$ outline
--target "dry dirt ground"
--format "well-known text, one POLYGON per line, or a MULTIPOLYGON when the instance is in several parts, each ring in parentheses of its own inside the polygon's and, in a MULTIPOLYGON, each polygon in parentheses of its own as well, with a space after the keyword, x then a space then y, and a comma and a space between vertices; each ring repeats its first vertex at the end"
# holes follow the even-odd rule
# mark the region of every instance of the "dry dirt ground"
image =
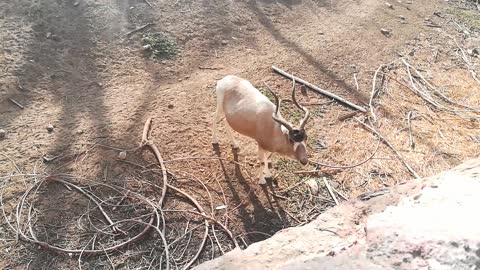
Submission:
MULTIPOLYGON (((324 186, 323 177, 332 185, 339 200, 382 188, 412 177, 397 155, 358 121, 372 124, 418 176, 429 176, 480 154, 479 112, 480 96, 479 48, 480 10, 475 1, 394 1, 354 0, 329 1, 319 0, 196 1, 186 0, 18 0, 0 2, 0 128, 7 133, 0 141, 0 181, 3 216, 0 226, 0 269, 145 269, 162 267, 179 268, 207 260, 234 248, 234 243, 221 227, 227 227, 241 247, 266 238, 282 228, 304 224, 335 204, 324 186), (353 110, 309 91, 312 117, 308 127, 310 160, 338 166, 357 164, 375 153, 367 162, 353 168, 303 167, 288 159, 273 156, 273 180, 267 188, 257 185, 256 146, 251 140, 241 137, 241 152, 232 152, 223 134, 219 150, 210 144, 215 101, 214 82, 229 73, 244 77, 260 88, 265 80, 284 98, 289 97, 290 81, 272 72, 271 65, 275 65, 325 89, 367 108, 370 100, 373 74, 382 65, 376 83, 378 92, 372 103, 376 117, 359 114, 344 118, 353 110), (138 150, 144 124, 149 117, 154 118, 150 138, 159 148, 168 170, 168 182, 191 195, 217 223, 193 213, 195 209, 191 202, 168 188, 156 231, 151 230, 138 241, 114 251, 90 256, 85 253, 59 252, 27 242, 20 234, 32 232, 38 239, 63 248, 79 250, 102 250, 123 242, 140 232, 151 217, 151 206, 159 202, 162 192, 162 173, 151 152, 138 150), (142 33, 161 32, 175 40, 180 52, 175 58, 154 60, 143 51, 142 33), (423 98, 414 92, 402 58, 419 71, 412 79, 423 98), (319 183, 320 193, 313 196, 305 184, 294 185, 309 178, 319 183), (125 234, 113 231, 99 210, 99 204, 125 234), (148 23, 156 24, 132 34, 127 33, 148 23), (80 189, 60 184, 58 179, 75 183, 80 189), (127 151, 126 160, 117 159, 119 151, 127 151), (54 128, 51 133, 45 128, 51 124, 54 128), (314 174, 300 171, 322 170, 314 174), (168 256, 163 243, 168 242, 168 256)), ((286 106, 284 114, 293 119, 299 118, 293 109, 286 106)))

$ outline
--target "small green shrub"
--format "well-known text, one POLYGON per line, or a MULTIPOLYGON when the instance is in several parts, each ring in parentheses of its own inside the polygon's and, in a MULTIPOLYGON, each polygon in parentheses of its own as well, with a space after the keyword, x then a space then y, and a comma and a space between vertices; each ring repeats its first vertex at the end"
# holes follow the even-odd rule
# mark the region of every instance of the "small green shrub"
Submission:
POLYGON ((159 59, 166 58, 170 58, 174 57, 179 54, 179 50, 176 42, 172 39, 168 38, 165 34, 161 33, 147 33, 143 35, 142 41, 144 45, 144 49, 151 54, 152 57, 159 59))

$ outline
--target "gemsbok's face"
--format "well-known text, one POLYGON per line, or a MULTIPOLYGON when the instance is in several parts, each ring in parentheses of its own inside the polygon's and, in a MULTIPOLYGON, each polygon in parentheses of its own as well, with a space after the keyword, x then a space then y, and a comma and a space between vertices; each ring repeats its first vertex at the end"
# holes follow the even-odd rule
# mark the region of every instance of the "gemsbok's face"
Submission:
POLYGON ((297 129, 295 128, 291 130, 293 131, 289 131, 288 136, 289 142, 292 144, 294 156, 302 165, 306 165, 308 162, 308 155, 306 147, 307 135, 304 129, 297 129))
POLYGON ((267 87, 274 97, 276 105, 275 111, 272 115, 273 120, 280 124, 288 130, 288 139, 292 147, 292 151, 293 155, 302 165, 306 165, 308 162, 308 157, 306 147, 307 135, 305 129, 304 129, 310 115, 309 111, 304 107, 298 104, 295 94, 296 90, 295 84, 295 80, 293 80, 292 95, 292 100, 296 107, 303 111, 305 115, 298 126, 295 126, 291 123, 287 121, 281 116, 280 111, 281 101, 275 93, 266 85, 267 87))

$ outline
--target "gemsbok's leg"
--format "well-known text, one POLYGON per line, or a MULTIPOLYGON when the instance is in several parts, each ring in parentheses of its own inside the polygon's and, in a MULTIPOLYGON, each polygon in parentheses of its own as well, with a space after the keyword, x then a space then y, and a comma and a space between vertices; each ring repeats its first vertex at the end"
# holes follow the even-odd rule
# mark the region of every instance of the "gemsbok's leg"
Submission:
POLYGON ((222 116, 223 112, 221 112, 221 107, 217 105, 217 110, 216 108, 215 116, 213 122, 213 131, 212 140, 212 144, 218 144, 218 123, 220 120, 222 116))
POLYGON ((230 141, 230 143, 233 149, 238 149, 239 147, 238 143, 237 142, 233 136, 230 126, 229 127, 227 122, 226 131, 227 135, 230 141))
POLYGON ((268 167, 268 162, 267 157, 268 159, 268 155, 267 151, 266 151, 259 146, 258 149, 258 155, 260 164, 259 177, 259 184, 262 185, 266 184, 266 179, 264 178, 269 178, 271 177, 271 173, 268 167))

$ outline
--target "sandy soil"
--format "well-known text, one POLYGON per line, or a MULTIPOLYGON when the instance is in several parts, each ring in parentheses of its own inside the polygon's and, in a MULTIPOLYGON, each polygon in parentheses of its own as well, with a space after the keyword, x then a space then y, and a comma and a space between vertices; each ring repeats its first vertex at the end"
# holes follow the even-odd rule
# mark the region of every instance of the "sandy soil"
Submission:
MULTIPOLYGON (((480 85, 468 70, 478 71, 479 61, 472 50, 480 44, 478 12, 472 4, 440 1, 393 1, 391 9, 384 1, 364 0, 325 1, 321 0, 177 1, 155 0, 144 1, 136 0, 86 0, 82 1, 20 0, 0 2, 0 69, 0 128, 6 131, 5 138, 0 139, 0 178, 4 208, 9 216, 28 185, 47 175, 56 175, 82 185, 90 185, 89 190, 103 198, 106 207, 118 220, 144 213, 148 207, 127 195, 125 210, 115 212, 114 207, 125 195, 90 184, 94 181, 126 188, 158 202, 161 192, 147 183, 161 185, 162 175, 151 152, 137 150, 146 118, 154 117, 151 138, 159 147, 168 169, 170 183, 188 192, 207 209, 225 205, 227 209, 209 210, 230 229, 242 246, 264 239, 282 228, 303 224, 334 204, 323 184, 323 176, 346 198, 397 183, 412 177, 392 151, 382 143, 370 161, 352 169, 326 170, 314 176, 297 172, 316 169, 313 165, 303 167, 293 161, 277 156, 273 158, 274 184, 263 188, 257 185, 256 144, 240 135, 241 151, 233 153, 223 132, 220 147, 215 150, 210 143, 215 102, 214 82, 229 73, 244 77, 260 88, 264 80, 284 97, 288 97, 291 82, 271 71, 272 64, 358 104, 368 108, 374 70, 386 64, 376 83, 383 85, 373 103, 378 120, 373 124, 419 176, 429 176, 480 154, 479 115, 468 111, 469 119, 433 107, 411 91, 402 56, 443 93, 457 102, 474 107, 480 104, 480 85), (176 40, 181 53, 175 58, 155 60, 146 56, 142 48, 142 32, 162 32, 176 40), (311 176, 321 187, 320 195, 312 196, 304 183, 282 194, 282 191, 311 176), (148 23, 154 25, 131 35, 124 34, 148 23), (119 160, 117 155, 127 149, 127 159, 119 160), (391 30, 390 38, 380 33, 383 28, 391 30), (46 131, 49 124, 54 126, 53 132, 46 131), (408 121, 408 112, 413 112, 413 119, 408 121), (410 133, 416 146, 410 144, 410 133), (58 157, 46 163, 45 158, 58 157), (10 98, 22 105, 22 110, 10 98)), ((334 165, 351 165, 364 160, 376 149, 379 140, 353 118, 341 119, 353 110, 309 92, 313 116, 307 128, 311 160, 334 165)), ((96 233, 79 224, 104 224, 86 197, 55 182, 47 182, 30 201, 35 204, 35 231, 53 243, 83 249, 96 233), (93 218, 89 221, 78 218, 91 210, 93 218)), ((78 256, 54 253, 17 240, 14 232, 2 220, 0 236, 0 269, 73 269, 79 267, 78 256)), ((204 221, 197 216, 179 211, 193 208, 182 196, 169 191, 164 205, 166 239, 183 238, 170 248, 178 268, 194 257, 202 241, 203 227, 192 228, 204 221)), ((108 268, 129 269, 160 265, 161 242, 155 232, 139 243, 105 256, 82 257, 79 264, 86 269, 108 268)), ((217 225, 215 237, 211 232, 197 263, 217 256, 235 247, 217 225)), ((99 237, 99 245, 105 247, 114 240, 99 237)), ((287 106, 286 115, 295 120, 296 114, 287 106)), ((131 227, 130 236, 139 230, 138 224, 131 227)), ((448 104, 457 110, 466 108, 448 104)))

